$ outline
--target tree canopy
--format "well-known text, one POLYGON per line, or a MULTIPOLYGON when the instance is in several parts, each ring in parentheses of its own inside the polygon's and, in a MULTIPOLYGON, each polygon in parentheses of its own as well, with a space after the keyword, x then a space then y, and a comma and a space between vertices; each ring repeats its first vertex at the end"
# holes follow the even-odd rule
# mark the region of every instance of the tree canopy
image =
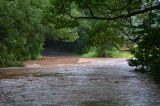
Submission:
POLYGON ((76 19, 92 19, 109 20, 113 20, 121 18, 129 18, 132 16, 133 16, 146 13, 147 12, 149 12, 153 10, 159 10, 160 8, 160 1, 158 0, 118 0, 120 1, 114 0, 60 0, 59 8, 62 13, 67 14, 73 18, 76 19), (77 4, 80 9, 85 9, 85 10, 87 14, 86 16, 73 16, 69 11, 71 10, 71 6, 69 6, 73 3, 77 4))

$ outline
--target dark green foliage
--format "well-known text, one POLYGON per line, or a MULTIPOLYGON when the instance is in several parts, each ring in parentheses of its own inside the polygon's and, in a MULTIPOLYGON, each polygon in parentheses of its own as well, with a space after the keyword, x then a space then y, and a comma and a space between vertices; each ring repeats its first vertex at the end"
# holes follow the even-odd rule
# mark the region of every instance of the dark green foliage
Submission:
MULTIPOLYGON (((160 81, 160 31, 159 22, 157 21, 158 22, 157 25, 152 23, 148 23, 146 27, 143 28, 145 29, 136 32, 141 38, 137 43, 138 46, 133 49, 132 52, 135 56, 135 59, 130 59, 129 62, 131 66, 136 66, 138 70, 145 72, 147 72, 151 74, 155 80, 160 81)), ((159 18, 152 18, 149 22, 153 21, 154 20, 159 20, 159 18)))
POLYGON ((123 40, 121 36, 121 33, 115 28, 114 27, 114 23, 106 21, 94 21, 91 28, 87 33, 87 35, 85 39, 86 41, 86 45, 87 43, 88 48, 92 48, 92 47, 96 48, 97 56, 104 57, 112 57, 112 53, 118 51, 119 46, 123 44, 123 40))
POLYGON ((159 77, 160 75, 160 66, 159 68, 160 60, 160 29, 158 28, 149 28, 151 29, 146 29, 148 33, 147 34, 143 36, 143 40, 142 40, 138 43, 138 47, 137 47, 132 50, 132 52, 135 56, 136 59, 135 60, 133 59, 130 60, 130 64, 131 66, 135 66, 141 71, 145 72, 149 72, 155 79, 160 81, 159 77))
POLYGON ((154 62, 152 62, 151 67, 150 71, 151 69, 151 75, 156 81, 160 82, 160 64, 159 66, 160 62, 160 58, 158 61, 154 62))
POLYGON ((63 4, 62 0, 49 0, 50 2, 50 3, 46 9, 45 12, 45 16, 43 20, 43 22, 45 29, 45 36, 48 41, 48 39, 53 42, 58 41, 69 42, 73 42, 79 38, 77 31, 77 28, 79 24, 78 20, 74 20, 67 15, 65 15, 59 12, 60 10, 59 4, 63 4))
POLYGON ((75 49, 77 53, 82 54, 86 52, 86 49, 89 49, 88 38, 88 33, 92 26, 92 22, 84 20, 79 22, 80 24, 78 28, 78 32, 79 38, 75 43, 75 49))
POLYGON ((11 0, 13 1, 7 0, 0 0, 0 67, 13 66, 17 64, 18 66, 19 62, 16 61, 21 61, 29 59, 34 59, 38 57, 39 56, 42 49, 44 36, 43 35, 44 29, 42 23, 41 25, 41 21, 43 18, 43 11, 45 8, 45 3, 47 6, 47 1, 39 0, 29 1, 31 0, 11 0))
POLYGON ((16 60, 15 56, 13 55, 15 54, 7 53, 9 52, 5 49, 7 48, 3 46, 2 48, 2 45, 0 45, 0 51, 1 49, 0 54, 0 67, 6 67, 11 66, 9 67, 18 66, 22 66, 22 64, 16 60))

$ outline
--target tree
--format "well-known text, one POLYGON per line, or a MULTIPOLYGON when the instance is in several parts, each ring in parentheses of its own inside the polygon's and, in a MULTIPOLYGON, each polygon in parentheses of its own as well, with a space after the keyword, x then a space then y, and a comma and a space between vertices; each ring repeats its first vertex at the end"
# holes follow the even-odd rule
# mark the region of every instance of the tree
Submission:
POLYGON ((43 12, 47 5, 48 5, 48 1, 46 0, 36 0, 32 1, 28 0, 0 0, 0 67, 12 66, 17 65, 17 61, 22 61, 28 59, 33 59, 38 57, 39 56, 42 49, 44 37, 43 32, 44 34, 44 28, 41 22, 43 18, 43 12))
POLYGON ((159 23, 160 25, 160 20, 159 15, 160 15, 157 11, 153 11, 148 14, 148 20, 147 17, 145 21, 143 21, 144 27, 140 30, 136 30, 135 29, 134 34, 138 35, 139 38, 136 42, 138 46, 132 49, 132 53, 134 54, 136 59, 130 59, 129 62, 131 66, 136 66, 139 71, 147 72, 151 74, 155 80, 160 81, 159 76, 160 78, 160 70, 159 72, 160 66, 159 68, 160 60, 160 28, 159 23))
POLYGON ((109 21, 111 22, 101 21, 94 21, 90 30, 87 32, 86 39, 85 39, 87 43, 85 44, 90 48, 96 48, 97 50, 96 49, 97 53, 97 56, 104 57, 112 57, 112 52, 116 52, 116 50, 118 51, 120 46, 123 44, 123 37, 121 36, 121 32, 115 28, 113 27, 116 27, 116 23, 109 21))

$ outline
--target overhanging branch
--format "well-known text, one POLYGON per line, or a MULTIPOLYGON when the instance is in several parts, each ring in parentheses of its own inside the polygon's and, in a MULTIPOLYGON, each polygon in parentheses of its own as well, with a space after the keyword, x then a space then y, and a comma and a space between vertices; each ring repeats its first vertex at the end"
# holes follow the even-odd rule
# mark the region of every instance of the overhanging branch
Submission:
POLYGON ((120 16, 110 17, 104 17, 94 16, 96 15, 92 16, 84 16, 80 17, 82 16, 78 17, 75 17, 71 15, 68 15, 72 18, 77 19, 90 19, 103 20, 114 20, 122 18, 128 18, 132 16, 139 15, 137 14, 141 14, 154 10, 160 10, 160 4, 157 5, 143 9, 144 10, 139 10, 125 14, 119 15, 120 16))

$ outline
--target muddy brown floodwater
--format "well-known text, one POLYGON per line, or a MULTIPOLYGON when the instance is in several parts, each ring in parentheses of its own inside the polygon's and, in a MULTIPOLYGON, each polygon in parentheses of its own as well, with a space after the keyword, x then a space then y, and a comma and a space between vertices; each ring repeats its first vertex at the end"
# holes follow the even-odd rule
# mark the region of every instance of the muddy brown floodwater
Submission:
POLYGON ((0 106, 160 106, 160 88, 152 81, 146 76, 142 74, 133 72, 131 67, 128 66, 125 59, 98 58, 92 59, 88 59, 69 56, 65 57, 61 56, 62 57, 51 57, 53 58, 46 57, 40 60, 30 61, 25 62, 26 67, 22 68, 12 68, 0 69, 0 106))

